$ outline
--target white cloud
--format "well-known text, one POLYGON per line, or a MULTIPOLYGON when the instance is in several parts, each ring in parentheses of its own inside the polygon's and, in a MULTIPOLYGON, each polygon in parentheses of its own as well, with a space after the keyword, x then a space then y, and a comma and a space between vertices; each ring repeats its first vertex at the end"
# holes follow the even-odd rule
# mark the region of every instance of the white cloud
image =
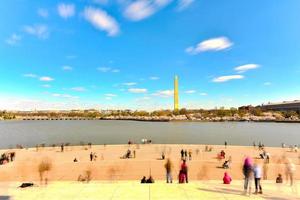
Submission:
POLYGON ((49 15, 48 10, 43 8, 39 8, 37 11, 38 15, 44 18, 47 18, 49 15))
POLYGON ((26 74, 23 74, 24 77, 33 78, 37 78, 38 76, 34 74, 30 73, 26 74))
POLYGON ((160 77, 153 76, 148 78, 151 80, 158 80, 159 78, 160 77))
POLYGON ((52 86, 49 84, 45 84, 41 86, 45 88, 50 88, 52 86))
POLYGON ((147 89, 141 88, 131 88, 127 90, 129 91, 127 92, 134 93, 147 93, 147 89))
POLYGON ((84 92, 87 90, 83 87, 74 87, 70 89, 77 92, 84 92))
POLYGON ((109 93, 104 95, 107 97, 118 97, 116 96, 118 95, 109 93))
POLYGON ((138 0, 132 2, 125 8, 124 15, 127 18, 133 21, 138 21, 149 17, 155 13, 160 9, 169 4, 172 0, 138 0))
POLYGON ((123 83, 123 85, 128 86, 133 86, 137 84, 136 82, 126 82, 128 83, 123 83))
POLYGON ((20 35, 13 33, 9 38, 5 40, 7 44, 11 45, 15 45, 22 39, 21 35, 20 35))
POLYGON ((224 37, 220 37, 216 38, 213 38, 203 41, 199 43, 194 47, 188 47, 185 51, 188 53, 193 54, 197 54, 201 52, 210 51, 217 51, 224 50, 230 48, 233 44, 228 38, 224 37))
POLYGON ((57 9, 58 13, 61 17, 66 19, 74 16, 75 14, 75 5, 73 4, 68 4, 60 3, 62 4, 58 4, 57 9))
POLYGON ((224 82, 236 79, 242 79, 245 77, 241 75, 229 75, 227 76, 221 76, 213 79, 212 81, 215 82, 224 82))
POLYGON ((40 39, 47 39, 49 35, 49 31, 47 26, 45 25, 43 25, 39 24, 41 25, 24 26, 24 31, 29 34, 37 37, 40 39))
POLYGON ((172 97, 174 94, 174 90, 159 90, 161 91, 157 91, 157 92, 152 94, 153 96, 157 96, 165 98, 172 97))
POLYGON ((269 86, 273 84, 270 82, 265 82, 264 84, 265 86, 269 86))
POLYGON ((194 1, 195 0, 178 0, 178 4, 177 8, 180 12, 181 11, 189 7, 194 1))
POLYGON ((201 96, 207 96, 209 94, 202 92, 204 93, 200 93, 201 96))
POLYGON ((63 65, 62 70, 66 71, 70 71, 74 69, 70 66, 64 66, 63 65))
POLYGON ((187 94, 192 94, 196 93, 196 90, 188 90, 184 92, 187 94))
POLYGON ((239 66, 234 68, 234 70, 238 72, 239 73, 243 73, 249 70, 259 68, 257 67, 261 67, 259 65, 255 64, 247 64, 245 65, 239 66))
POLYGON ((41 81, 47 81, 47 82, 55 80, 52 78, 47 76, 43 76, 38 79, 41 81))
POLYGON ((119 31, 119 26, 116 20, 111 16, 107 14, 104 10, 98 9, 91 7, 86 7, 84 11, 84 16, 87 21, 91 23, 94 27, 103 31, 107 32, 108 36, 114 36, 118 34, 120 30, 119 31))

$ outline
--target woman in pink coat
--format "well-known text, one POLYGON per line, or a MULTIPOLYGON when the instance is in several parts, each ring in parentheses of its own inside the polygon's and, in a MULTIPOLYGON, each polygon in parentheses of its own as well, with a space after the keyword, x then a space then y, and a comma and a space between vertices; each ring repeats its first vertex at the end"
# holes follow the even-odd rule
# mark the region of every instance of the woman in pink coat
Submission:
POLYGON ((232 180, 230 176, 229 176, 227 172, 224 173, 223 182, 225 184, 230 184, 232 180))

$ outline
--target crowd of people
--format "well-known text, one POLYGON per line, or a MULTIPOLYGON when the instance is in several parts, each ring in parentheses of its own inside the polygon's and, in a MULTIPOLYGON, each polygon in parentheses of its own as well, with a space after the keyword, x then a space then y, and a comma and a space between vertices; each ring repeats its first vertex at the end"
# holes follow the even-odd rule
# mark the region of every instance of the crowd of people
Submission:
POLYGON ((7 164, 5 163, 13 162, 15 159, 15 154, 16 156, 15 152, 9 152, 1 154, 0 159, 0 165, 7 164))

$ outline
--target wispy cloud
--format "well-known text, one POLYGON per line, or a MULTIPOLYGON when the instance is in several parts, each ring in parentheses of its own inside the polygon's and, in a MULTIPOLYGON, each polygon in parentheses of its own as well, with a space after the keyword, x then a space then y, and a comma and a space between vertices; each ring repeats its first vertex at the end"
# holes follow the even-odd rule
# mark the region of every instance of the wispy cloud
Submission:
POLYGON ((224 50, 230 48, 233 44, 228 38, 224 37, 219 37, 217 38, 213 38, 203 41, 199 43, 194 47, 192 46, 187 48, 185 51, 190 54, 196 54, 207 51, 217 51, 224 50))
POLYGON ((172 97, 174 94, 174 90, 161 90, 159 91, 158 91, 152 94, 153 96, 157 96, 165 98, 172 97))
POLYGON ((49 36, 49 31, 47 26, 46 25, 38 24, 39 25, 35 25, 29 26, 30 25, 24 26, 24 31, 29 34, 37 37, 40 39, 47 39, 49 36))
POLYGON ((177 10, 180 11, 187 9, 195 0, 178 0, 177 10))
POLYGON ((249 70, 258 68, 261 66, 257 64, 247 64, 245 65, 239 66, 234 68, 234 70, 238 72, 239 73, 243 73, 249 70))
POLYGON ((86 88, 82 87, 74 87, 70 89, 77 92, 85 92, 86 90, 86 88))
POLYGON ((39 8, 37 11, 38 15, 44 18, 47 18, 49 15, 48 10, 43 8, 39 8))
POLYGON ((84 15, 85 19, 89 22, 96 28, 103 31, 107 32, 108 36, 115 36, 120 32, 118 23, 117 22, 113 17, 108 14, 103 10, 91 7, 86 7, 84 10, 84 15))
POLYGON ((188 94, 192 94, 196 93, 196 90, 186 90, 188 91, 184 91, 184 93, 188 94))
POLYGON ((29 73, 27 74, 23 74, 24 77, 32 78, 36 78, 39 77, 35 74, 29 73))
POLYGON ((109 93, 104 95, 107 97, 117 97, 117 95, 115 94, 109 93))
POLYGON ((273 84, 270 82, 264 82, 265 87, 266 86, 269 86, 273 84))
POLYGON ((151 80, 158 80, 159 78, 160 77, 153 76, 148 78, 151 80))
POLYGON ((136 0, 138 1, 133 1, 130 3, 128 5, 125 9, 124 14, 125 17, 133 21, 139 21, 149 17, 155 13, 160 9, 164 7, 169 4, 172 0, 136 0))
POLYGON ((40 81, 44 81, 47 82, 55 80, 51 77, 45 76, 43 76, 39 78, 40 81))
POLYGON ((128 92, 133 93, 147 93, 148 90, 144 88, 130 88, 129 87, 128 92))
POLYGON ((59 97, 71 99, 78 99, 79 97, 67 94, 53 93, 54 94, 50 94, 54 97, 59 97))
POLYGON ((229 75, 227 76, 221 76, 213 79, 212 81, 215 82, 225 82, 236 79, 242 79, 245 77, 241 75, 229 75))
POLYGON ((109 67, 98 67, 97 70, 103 72, 108 72, 112 69, 109 67))
POLYGON ((59 5, 58 3, 57 9, 58 13, 62 18, 66 19, 74 16, 75 14, 75 5, 73 4, 68 4, 60 3, 59 5))
POLYGON ((125 82, 127 83, 123 83, 122 85, 129 86, 133 86, 137 84, 136 82, 125 82))
POLYGON ((62 66, 62 70, 66 71, 70 71, 74 69, 70 66, 65 65, 67 66, 62 66))
POLYGON ((200 93, 201 96, 207 96, 209 94, 202 92, 204 93, 200 93))
POLYGON ((15 45, 22 39, 21 35, 20 35, 13 33, 10 37, 5 40, 6 43, 10 45, 15 45))
POLYGON ((115 73, 119 73, 121 71, 118 69, 113 69, 109 67, 98 67, 97 70, 104 73, 109 72, 115 73))

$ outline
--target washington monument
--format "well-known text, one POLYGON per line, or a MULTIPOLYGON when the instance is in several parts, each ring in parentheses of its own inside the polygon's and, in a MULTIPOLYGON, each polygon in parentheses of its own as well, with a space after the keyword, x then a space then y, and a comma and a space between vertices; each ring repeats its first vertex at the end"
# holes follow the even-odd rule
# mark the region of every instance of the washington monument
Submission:
POLYGON ((178 77, 179 76, 175 75, 174 80, 174 111, 178 111, 179 109, 179 104, 178 89, 178 77))

